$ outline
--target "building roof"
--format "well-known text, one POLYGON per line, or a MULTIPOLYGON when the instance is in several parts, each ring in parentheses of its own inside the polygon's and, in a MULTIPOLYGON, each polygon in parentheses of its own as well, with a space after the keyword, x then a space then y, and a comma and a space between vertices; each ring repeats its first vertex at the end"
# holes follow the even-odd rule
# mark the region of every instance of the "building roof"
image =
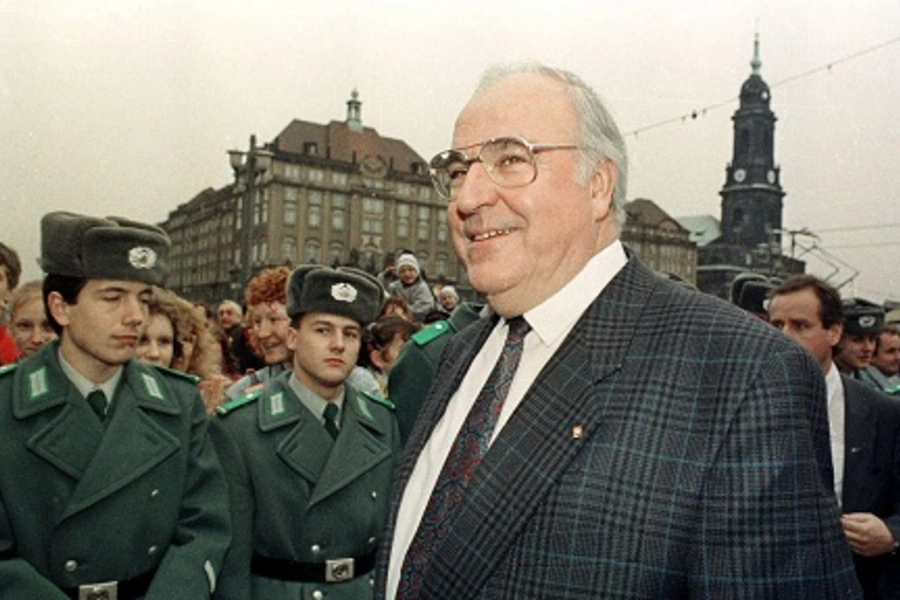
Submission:
POLYGON ((711 215, 695 215, 680 217, 677 220, 682 226, 690 232, 690 241, 695 242, 698 247, 703 247, 716 240, 721 237, 721 230, 720 221, 711 215))
POLYGON ((361 131, 354 131, 347 122, 333 121, 326 125, 295 119, 272 141, 276 151, 300 155, 314 156, 347 163, 359 163, 366 157, 375 157, 381 160, 388 169, 398 172, 420 175, 425 175, 427 171, 427 162, 402 140, 380 136, 374 128, 362 126, 361 131), (310 144, 314 144, 316 149, 315 154, 310 154, 310 144))
POLYGON ((628 217, 628 223, 636 225, 642 225, 657 228, 666 228, 687 231, 678 221, 669 215, 655 203, 651 200, 643 198, 639 198, 626 203, 624 207, 628 217))

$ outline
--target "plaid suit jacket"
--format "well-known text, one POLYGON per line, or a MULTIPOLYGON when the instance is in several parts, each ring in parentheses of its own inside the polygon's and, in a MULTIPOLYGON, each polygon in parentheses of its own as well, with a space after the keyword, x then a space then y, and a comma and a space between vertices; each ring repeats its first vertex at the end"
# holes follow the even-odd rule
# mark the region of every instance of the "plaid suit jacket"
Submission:
MULTIPOLYGON (((806 352, 774 329, 726 303, 658 278, 633 257, 585 312, 491 446, 452 515, 447 538, 434 550, 431 569, 425 578, 421 598, 454 600, 474 598, 572 598, 847 599, 860 597, 851 556, 843 537, 831 486, 831 467, 824 380, 818 366, 806 352)), ((375 597, 383 597, 388 557, 400 498, 421 450, 492 326, 487 320, 456 334, 443 357, 431 392, 396 473, 388 529, 379 562, 375 597)))

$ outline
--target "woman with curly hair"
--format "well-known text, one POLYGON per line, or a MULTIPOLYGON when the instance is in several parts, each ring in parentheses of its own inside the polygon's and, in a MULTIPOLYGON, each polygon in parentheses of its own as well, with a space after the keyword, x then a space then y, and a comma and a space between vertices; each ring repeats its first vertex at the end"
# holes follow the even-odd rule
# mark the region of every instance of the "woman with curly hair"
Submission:
POLYGON ((203 398, 208 410, 214 409, 222 401, 224 388, 230 381, 221 374, 222 356, 220 347, 206 326, 205 322, 194 309, 193 305, 170 291, 155 287, 149 305, 149 318, 136 350, 137 359, 149 364, 181 371, 197 377, 203 398))

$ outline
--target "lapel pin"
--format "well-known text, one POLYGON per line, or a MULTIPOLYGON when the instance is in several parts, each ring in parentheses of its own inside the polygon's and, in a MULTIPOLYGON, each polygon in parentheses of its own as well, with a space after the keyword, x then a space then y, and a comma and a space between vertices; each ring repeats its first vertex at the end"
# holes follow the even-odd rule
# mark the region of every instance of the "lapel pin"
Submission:
POLYGON ((861 447, 860 447, 851 447, 851 454, 855 454, 863 450, 862 449, 861 447))
POLYGON ((583 438, 584 434, 584 426, 579 424, 572 427, 572 439, 577 440, 583 438))

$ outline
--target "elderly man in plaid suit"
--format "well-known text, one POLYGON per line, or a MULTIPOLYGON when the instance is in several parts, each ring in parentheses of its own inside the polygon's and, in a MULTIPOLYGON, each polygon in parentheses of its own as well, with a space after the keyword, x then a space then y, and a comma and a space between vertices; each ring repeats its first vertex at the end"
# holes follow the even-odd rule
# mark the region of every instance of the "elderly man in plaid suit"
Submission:
POLYGON ((726 303, 658 278, 618 241, 626 190, 627 161, 623 139, 597 95, 575 75, 537 65, 490 71, 456 121, 452 148, 430 162, 436 187, 448 201, 448 224, 472 285, 486 297, 496 315, 457 334, 450 342, 397 471, 387 534, 379 560, 376 598, 527 598, 761 598, 858 598, 860 594, 831 487, 829 438, 823 378, 811 356, 770 327, 726 303))

